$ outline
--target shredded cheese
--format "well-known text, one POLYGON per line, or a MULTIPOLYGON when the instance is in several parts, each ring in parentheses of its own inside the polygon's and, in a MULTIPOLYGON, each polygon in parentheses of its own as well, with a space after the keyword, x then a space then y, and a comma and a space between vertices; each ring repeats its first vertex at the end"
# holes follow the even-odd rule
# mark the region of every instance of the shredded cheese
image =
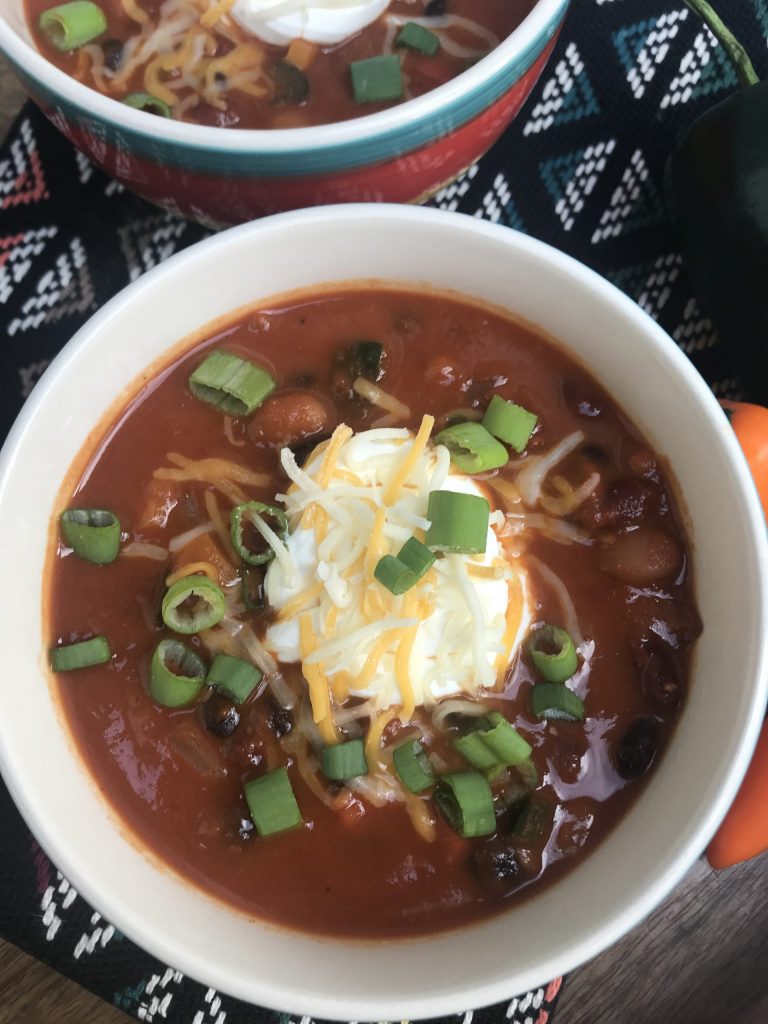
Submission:
POLYGON ((419 430, 409 450, 384 493, 383 502, 384 506, 391 506, 397 498, 404 484, 413 470, 419 458, 426 448, 435 421, 433 416, 425 415, 422 420, 419 430))
POLYGON ((218 585, 220 579, 218 570, 209 562, 200 561, 188 563, 166 577, 165 583, 166 587, 170 587, 179 580, 195 574, 202 574, 218 585))
POLYGON ((300 641, 305 677, 307 681, 314 720, 325 743, 330 744, 336 743, 338 738, 337 730, 332 715, 328 681, 319 664, 307 664, 307 659, 313 652, 313 633, 311 612, 304 612, 300 618, 300 641))

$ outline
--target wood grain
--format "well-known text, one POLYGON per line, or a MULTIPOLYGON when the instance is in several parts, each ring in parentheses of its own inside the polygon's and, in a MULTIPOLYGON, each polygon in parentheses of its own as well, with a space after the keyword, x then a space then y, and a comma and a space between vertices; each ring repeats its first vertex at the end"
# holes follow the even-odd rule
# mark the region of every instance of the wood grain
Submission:
MULTIPOLYGON (((555 1024, 749 1024, 767 1024, 768 1012, 768 855, 729 871, 715 874, 700 862, 662 907, 616 946, 570 975, 560 1002, 555 1024)), ((129 1018, 27 955, 0 940, 0 1024, 126 1024, 129 1018)), ((0 139, 23 102, 22 90, 0 56, 0 139)))
POLYGON ((0 1024, 93 1024, 130 1024, 131 1019, 121 1011, 107 1005, 103 1001, 16 948, 0 940, 0 1024))

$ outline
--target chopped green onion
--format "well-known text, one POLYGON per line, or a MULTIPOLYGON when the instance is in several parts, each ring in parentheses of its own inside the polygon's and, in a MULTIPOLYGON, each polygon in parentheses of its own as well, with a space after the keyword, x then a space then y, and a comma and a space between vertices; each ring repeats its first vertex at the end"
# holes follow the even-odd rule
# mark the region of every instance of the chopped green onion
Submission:
POLYGON ((485 553, 490 512, 489 502, 481 496, 449 491, 437 490, 429 494, 427 516, 431 524, 425 536, 425 545, 433 551, 442 551, 454 553, 485 553))
POLYGON ((425 575, 435 562, 437 556, 413 536, 404 545, 397 556, 385 555, 380 558, 374 570, 374 577, 392 593, 397 596, 407 592, 425 575))
POLYGON ((172 117, 172 112, 170 106, 162 100, 146 92, 136 92, 130 94, 121 101, 131 107, 141 110, 150 114, 168 118, 172 117))
POLYGON ((531 697, 532 710, 535 716, 541 719, 549 719, 569 721, 583 721, 585 717, 585 709, 582 700, 572 691, 563 684, 555 683, 544 683, 533 686, 531 697))
POLYGON ((471 474, 484 472, 498 468, 506 464, 509 457, 506 449, 479 423, 470 421, 455 424, 444 429, 435 438, 435 443, 443 445, 449 450, 452 463, 463 472, 471 474))
POLYGON ((88 640, 58 647, 50 650, 50 661, 52 669, 57 672, 77 670, 108 662, 112 656, 108 640, 103 636, 97 636, 88 640))
POLYGON ((107 21, 102 9, 90 0, 71 0, 73 1, 49 9, 41 13, 38 20, 38 27, 49 42, 57 49, 64 52, 79 48, 94 40, 107 29, 107 21))
POLYGON ((99 509, 86 509, 74 508, 65 510, 62 514, 60 520, 61 531, 67 543, 81 559, 97 564, 109 564, 117 558, 120 546, 121 530, 119 519, 111 511, 99 509))
POLYGON ((393 762, 396 774, 404 786, 413 793, 419 794, 433 785, 435 780, 435 773, 431 762, 421 743, 415 739, 411 739, 395 748, 393 752, 393 762))
POLYGON ((359 103, 368 103, 400 100, 403 94, 402 72, 399 58, 395 55, 382 55, 350 63, 350 69, 354 100, 359 103))
POLYGON ((216 350, 208 355, 189 378, 189 387, 196 397, 216 407, 226 414, 236 416, 245 416, 253 413, 276 386, 276 382, 264 369, 225 350, 216 350))
POLYGON ((495 766, 504 765, 514 766, 530 759, 532 749, 530 745, 499 712, 494 711, 473 723, 475 727, 472 731, 454 741, 454 747, 477 769, 491 769, 495 766))
POLYGON ((436 560, 435 554, 415 537, 411 537, 403 546, 397 556, 398 560, 409 568, 416 575, 416 581, 420 580, 434 564, 436 560))
POLYGON ((284 541, 288 530, 288 524, 286 516, 282 509, 256 501, 250 501, 234 507, 230 515, 232 544, 240 557, 249 565, 262 565, 275 557, 275 541, 284 541), (249 525, 253 527, 255 532, 264 543, 261 550, 257 550, 246 536, 246 529, 249 525), (270 516, 275 522, 274 530, 266 520, 270 516))
POLYGON ((542 836, 548 824, 551 828, 553 809, 549 803, 536 796, 527 796, 523 802, 510 834, 510 838, 524 845, 534 842, 542 836))
POLYGON ((357 738, 346 742, 335 745, 324 746, 322 750, 322 766, 323 774, 330 780, 341 781, 367 774, 369 769, 365 755, 364 743, 362 739, 357 738))
POLYGON ((483 417, 482 422, 483 427, 493 435, 508 444, 518 453, 522 453, 531 437, 538 421, 538 417, 524 408, 497 395, 493 395, 483 417))
POLYGON ((528 642, 528 652, 535 668, 547 682, 562 683, 573 676, 578 666, 578 659, 576 649, 567 631, 551 625, 545 625, 535 629, 528 642))
POLYGON ((160 641, 152 655, 150 675, 150 693, 157 703, 166 707, 180 707, 193 701, 204 687, 206 679, 206 667, 201 657, 179 640, 169 638, 160 641))
POLYGON ((414 49, 427 56, 433 57, 438 51, 440 47, 439 37, 428 29, 416 22, 407 22, 396 36, 395 42, 397 46, 403 46, 414 49))
POLYGON ((222 590, 205 575, 194 575, 177 580, 167 591, 162 601, 161 612, 163 621, 167 627, 180 634, 196 634, 211 628, 221 620, 226 611, 226 601, 222 590))
POLYGON ((220 653, 216 655, 205 680, 206 684, 216 688, 231 699, 236 704, 241 704, 246 701, 256 688, 263 677, 262 671, 254 665, 239 658, 220 653))
POLYGON ((438 808, 445 819, 462 837, 467 838, 492 834, 496 829, 496 824, 492 794, 489 784, 482 774, 473 771, 440 776, 437 783, 434 796, 438 808))
POLYGON ((527 789, 532 790, 536 789, 539 783, 539 774, 533 761, 530 759, 516 765, 515 768, 523 784, 527 789))
POLYGON ((303 823, 301 813, 295 798, 286 767, 283 766, 244 784, 244 792, 252 819, 260 836, 265 837, 297 827, 303 823))
POLYGON ((374 577, 394 595, 400 595, 411 589, 417 581, 416 574, 396 557, 391 555, 384 555, 379 560, 374 569, 374 577))

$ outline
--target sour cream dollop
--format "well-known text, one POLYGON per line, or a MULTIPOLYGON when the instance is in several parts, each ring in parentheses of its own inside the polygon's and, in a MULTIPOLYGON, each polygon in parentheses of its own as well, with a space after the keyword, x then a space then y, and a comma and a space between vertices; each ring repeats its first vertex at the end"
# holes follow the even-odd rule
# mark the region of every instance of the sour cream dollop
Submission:
POLYGON ((265 581, 267 599, 279 618, 267 629, 265 644, 282 662, 302 662, 317 665, 322 654, 322 671, 331 683, 339 672, 349 696, 373 698, 379 711, 402 702, 395 661, 404 630, 416 628, 406 666, 416 706, 430 706, 443 697, 463 693, 473 696, 501 681, 531 623, 526 574, 520 560, 507 552, 497 532, 504 514, 492 512, 484 555, 450 555, 439 559, 409 599, 408 594, 392 599, 370 575, 372 565, 382 553, 396 554, 406 540, 428 524, 425 515, 431 489, 458 491, 489 498, 483 487, 470 477, 452 470, 447 449, 429 444, 423 449, 393 501, 387 489, 416 440, 410 430, 379 429, 350 436, 335 452, 332 474, 322 473, 324 450, 314 453, 302 471, 285 450, 282 463, 295 482, 285 499, 291 530, 287 540, 287 556, 271 562, 265 581), (310 655, 300 633, 300 619, 311 616, 310 655), (376 515, 383 508, 384 523, 377 536, 376 515), (368 553, 372 536, 377 547, 372 558, 368 553), (308 514, 314 504, 322 511, 317 517, 308 514))
POLYGON ((334 45, 357 33, 373 22, 388 8, 390 0, 365 0, 361 2, 353 0, 276 0, 237 0, 230 12, 235 20, 246 30, 268 44, 286 46, 294 39, 300 38, 322 45, 334 45))

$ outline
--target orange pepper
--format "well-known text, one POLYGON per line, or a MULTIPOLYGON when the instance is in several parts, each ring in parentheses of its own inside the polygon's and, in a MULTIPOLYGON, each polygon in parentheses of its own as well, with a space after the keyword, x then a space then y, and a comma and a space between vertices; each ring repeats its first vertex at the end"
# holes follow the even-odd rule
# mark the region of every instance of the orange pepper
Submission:
MULTIPOLYGON (((751 858, 768 850, 768 721, 763 726, 750 766, 735 800, 709 847, 706 854, 709 864, 716 869, 726 868, 751 858)), ((726 411, 749 465, 767 520, 768 516, 768 409, 754 405, 725 401, 721 403, 726 411)))

